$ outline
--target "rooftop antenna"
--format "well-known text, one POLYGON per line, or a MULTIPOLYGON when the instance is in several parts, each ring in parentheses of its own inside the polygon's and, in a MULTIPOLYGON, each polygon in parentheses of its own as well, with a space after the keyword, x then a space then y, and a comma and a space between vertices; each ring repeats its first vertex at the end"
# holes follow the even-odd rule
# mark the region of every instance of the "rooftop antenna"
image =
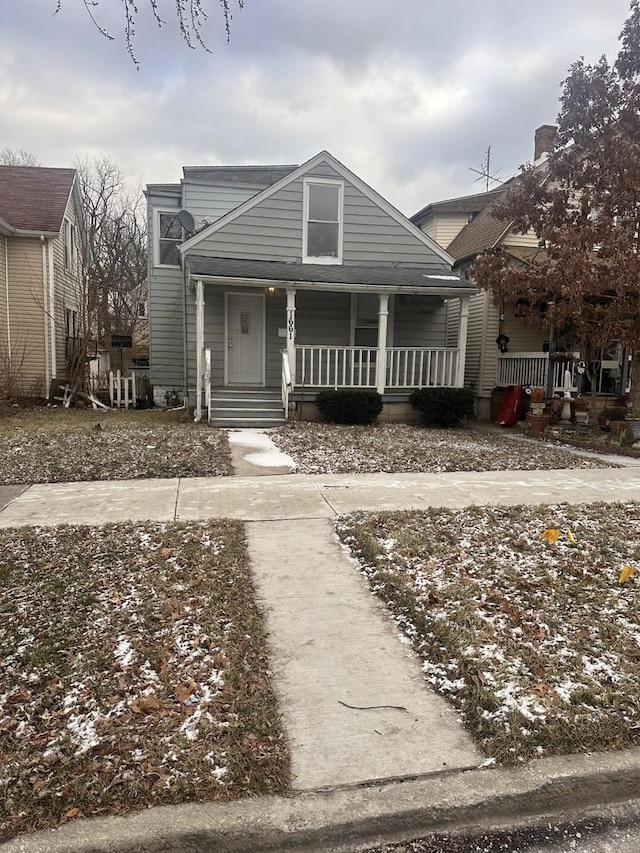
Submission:
POLYGON ((471 171, 479 175, 476 181, 485 180, 485 191, 489 192, 490 181, 500 184, 503 183, 501 178, 491 173, 491 153, 492 149, 490 145, 489 145, 485 155, 485 159, 478 169, 469 167, 471 171))

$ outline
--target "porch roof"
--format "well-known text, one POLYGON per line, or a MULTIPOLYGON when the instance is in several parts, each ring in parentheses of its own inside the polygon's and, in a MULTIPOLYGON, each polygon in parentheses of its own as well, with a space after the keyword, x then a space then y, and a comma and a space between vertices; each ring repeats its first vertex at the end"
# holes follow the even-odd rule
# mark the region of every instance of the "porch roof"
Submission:
POLYGON ((454 274, 428 274, 423 268, 411 267, 371 267, 331 264, 308 264, 255 260, 216 258, 195 255, 186 257, 191 278, 223 280, 237 279, 239 284, 289 283, 304 287, 325 286, 330 289, 342 286, 374 289, 383 288, 400 291, 421 292, 448 296, 469 294, 476 291, 476 287, 468 281, 460 278, 454 274))

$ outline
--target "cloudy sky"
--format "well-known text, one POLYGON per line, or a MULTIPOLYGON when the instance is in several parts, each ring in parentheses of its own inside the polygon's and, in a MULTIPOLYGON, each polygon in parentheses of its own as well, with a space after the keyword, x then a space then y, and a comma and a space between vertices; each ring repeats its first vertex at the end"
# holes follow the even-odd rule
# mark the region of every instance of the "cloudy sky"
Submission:
POLYGON ((479 168, 489 145, 492 149, 492 169, 507 178, 533 156, 533 129, 556 119, 560 86, 570 64, 581 55, 592 62, 605 52, 611 60, 618 51, 618 35, 629 10, 629 0, 537 0, 532 4, 507 0, 247 0, 234 14, 230 41, 227 45, 218 0, 201 0, 210 13, 204 36, 213 53, 189 49, 181 39, 175 20, 175 0, 158 0, 165 27, 155 25, 148 0, 140 0, 135 46, 139 70, 129 58, 123 36, 122 0, 101 0, 92 8, 98 22, 115 37, 111 42, 98 33, 81 0, 64 0, 56 15, 56 0, 0 0, 3 13, 0 34, 0 147, 23 148, 35 153, 44 165, 70 166, 77 155, 109 154, 133 184, 179 180, 182 165, 300 163, 325 148, 408 215, 433 201, 484 189, 469 167, 479 168))

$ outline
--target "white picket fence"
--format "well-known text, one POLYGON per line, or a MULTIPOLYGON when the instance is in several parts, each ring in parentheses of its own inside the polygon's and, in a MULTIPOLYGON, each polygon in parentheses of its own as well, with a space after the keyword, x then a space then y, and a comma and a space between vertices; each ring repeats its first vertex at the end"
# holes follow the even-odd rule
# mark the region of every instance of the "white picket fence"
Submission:
POLYGON ((109 393, 112 408, 136 408, 137 391, 136 384, 136 374, 133 370, 130 376, 124 376, 118 369, 114 374, 113 370, 109 372, 109 393))

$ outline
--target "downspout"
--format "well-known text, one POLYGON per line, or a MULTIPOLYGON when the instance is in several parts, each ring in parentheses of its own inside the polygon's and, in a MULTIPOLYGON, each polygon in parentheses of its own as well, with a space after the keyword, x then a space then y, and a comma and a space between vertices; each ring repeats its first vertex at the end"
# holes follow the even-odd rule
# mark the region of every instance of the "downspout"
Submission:
POLYGON ((44 235, 41 235, 42 265, 43 293, 43 310, 44 332, 44 357, 45 379, 45 395, 48 400, 51 395, 51 385, 49 345, 49 327, 47 314, 48 298, 48 283, 47 260, 47 247, 44 235))
POLYGON ((6 300, 7 322, 7 355, 10 363, 12 356, 11 330, 10 317, 10 306, 9 283, 9 272, 8 249, 8 237, 5 236, 4 240, 5 246, 5 284, 6 300))
POLYGON ((47 244, 48 246, 48 263, 49 285, 50 307, 50 317, 51 349, 51 375, 54 380, 57 374, 56 332, 55 319, 54 277, 53 243, 50 239, 47 244))

